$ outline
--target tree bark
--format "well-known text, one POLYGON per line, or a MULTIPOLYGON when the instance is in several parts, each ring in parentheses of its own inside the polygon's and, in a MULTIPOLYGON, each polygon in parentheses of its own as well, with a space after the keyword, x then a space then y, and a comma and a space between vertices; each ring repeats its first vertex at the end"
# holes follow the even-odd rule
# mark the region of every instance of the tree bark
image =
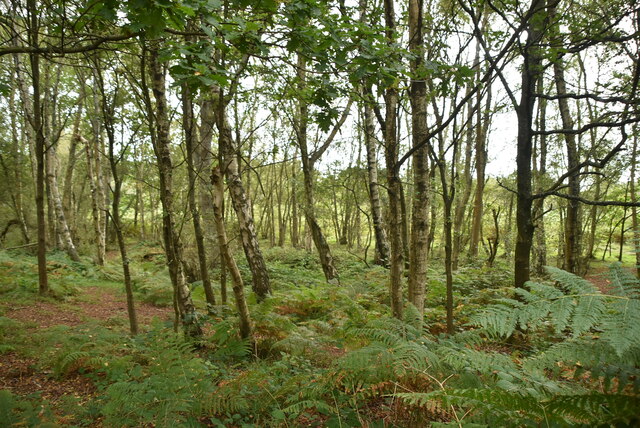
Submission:
MULTIPOLYGON (((103 121, 107 136, 109 164, 113 181, 110 216, 116 236, 121 257, 121 261, 123 272, 124 285, 126 296, 130 332, 133 336, 138 334, 138 325, 133 294, 133 291, 130 268, 130 262, 127 252, 120 213, 120 204, 122 193, 122 187, 123 181, 118 170, 118 166, 119 160, 122 156, 115 151, 116 142, 115 133, 115 110, 119 89, 117 82, 114 88, 114 93, 111 99, 106 90, 102 72, 97 58, 95 62, 95 68, 96 80, 101 99, 101 109, 103 121)), ((126 147, 121 150, 127 150, 126 147)))
MULTIPOLYGON (((106 208, 105 203, 106 197, 104 191, 100 145, 102 132, 99 120, 101 116, 100 100, 97 94, 94 94, 93 101, 94 112, 91 116, 92 136, 91 141, 85 141, 86 154, 87 160, 87 173, 90 186, 92 203, 92 213, 96 243, 96 257, 98 265, 103 266, 105 262, 106 252, 106 217, 105 212, 106 208)), ((82 90, 85 88, 83 83, 82 90)))
POLYGON ((364 122, 364 137, 367 157, 368 187, 375 241, 375 252, 374 263, 378 264, 385 267, 389 268, 389 244, 382 214, 378 180, 378 170, 376 156, 376 145, 375 130, 373 112, 368 99, 363 104, 364 122))
POLYGON ((172 179, 173 167, 171 157, 169 127, 170 126, 166 96, 164 66, 158 62, 158 49, 154 46, 149 52, 149 70, 152 80, 152 89, 155 100, 155 137, 153 143, 157 161, 160 185, 160 198, 163 210, 163 234, 168 267, 174 290, 178 312, 186 332, 189 336, 200 336, 202 332, 196 311, 191 298, 191 293, 184 276, 182 254, 182 245, 175 224, 173 205, 174 200, 172 179))
MULTIPOLYGON (((464 192, 458 194, 454 215, 453 258, 453 265, 452 267, 454 271, 458 269, 460 254, 462 250, 463 242, 462 238, 464 233, 463 226, 465 215, 471 194, 473 185, 471 166, 471 162, 473 150, 473 97, 468 100, 467 113, 467 117, 468 121, 466 134, 464 167, 463 171, 464 183, 464 192)), ((479 48, 476 55, 477 59, 475 63, 479 62, 479 48)), ((471 89, 471 82, 468 87, 469 92, 471 89)), ((471 245, 468 253, 472 252, 471 245)))
MULTIPOLYGON (((638 146, 638 130, 636 126, 633 138, 633 144, 631 154, 631 168, 629 185, 630 197, 631 200, 634 204, 638 202, 638 198, 636 190, 638 146)), ((638 208, 634 205, 631 209, 631 215, 634 243, 636 266, 636 276, 640 279, 640 220, 638 216, 638 208)))
POLYGON ((46 152, 47 170, 47 180, 49 184, 50 192, 56 218, 57 225, 56 232, 63 244, 63 246, 70 258, 74 261, 79 262, 80 258, 71 236, 67 221, 65 215, 57 181, 57 143, 53 143, 46 152))
MULTIPOLYGON (((535 271, 539 276, 545 273, 544 268, 547 264, 547 254, 544 215, 545 206, 544 202, 544 198, 538 198, 533 205, 533 210, 535 218, 535 234, 536 244, 534 254, 535 259, 534 264, 535 271)), ((547 150, 547 136, 543 134, 538 138, 538 164, 536 173, 536 188, 538 192, 542 192, 544 180, 546 176, 547 150)), ((539 101, 538 116, 538 128, 542 131, 546 131, 546 110, 547 102, 544 98, 539 101)), ((544 85, 543 76, 539 75, 538 86, 537 92, 544 93, 544 85)))
POLYGON ((532 169, 531 165, 533 133, 532 128, 533 114, 535 99, 533 94, 538 77, 542 70, 541 66, 542 60, 538 45, 541 38, 541 8, 544 0, 533 0, 532 9, 538 11, 527 25, 528 35, 523 51, 523 64, 521 74, 521 94, 520 101, 516 108, 518 123, 516 169, 517 191, 516 216, 517 234, 514 259, 514 282, 516 287, 521 288, 530 278, 530 258, 534 231, 532 211, 532 169))
POLYGON ((206 252, 204 242, 204 234, 202 228, 200 215, 196 201, 196 173, 194 161, 194 152, 196 144, 195 125, 191 96, 191 92, 186 83, 182 83, 183 128, 185 137, 186 153, 189 184, 188 200, 189 208, 191 213, 197 249, 200 274, 202 281, 207 304, 212 306, 216 304, 208 268, 206 252))
MULTIPOLYGON (((429 164, 428 148, 425 144, 413 154, 413 162, 414 184, 412 213, 411 220, 411 234, 410 261, 408 287, 408 294, 409 300, 418 310, 420 314, 424 314, 424 303, 427 278, 427 263, 429 223, 429 164)), ((410 88, 412 140, 414 147, 423 143, 427 135, 427 93, 426 82, 420 74, 424 59, 423 16, 423 0, 409 0, 409 49, 414 56, 410 63, 410 69, 413 76, 410 88)))
MULTIPOLYGON (((40 92, 40 57, 38 53, 29 54, 31 69, 31 77, 33 93, 33 125, 35 136, 36 168, 36 207, 37 229, 37 240, 38 244, 37 249, 39 292, 42 295, 48 294, 49 290, 46 261, 46 233, 44 195, 45 191, 45 141, 42 120, 42 116, 40 92)), ((27 6, 29 17, 29 34, 28 32, 29 43, 34 49, 38 47, 38 41, 39 27, 35 0, 27 0, 27 6)))
MULTIPOLYGON (((250 315, 246 300, 244 294, 244 287, 242 278, 237 265, 229 248, 223 216, 224 210, 224 191, 222 181, 222 175, 218 166, 213 168, 211 178, 213 186, 213 192, 212 205, 216 227, 218 241, 224 266, 228 268, 232 278, 236 307, 238 311, 241 337, 252 340, 252 327, 250 315)), ((226 294, 222 301, 226 301, 226 294)))
MULTIPOLYGON (((305 203, 304 204, 304 214, 320 259, 321 264, 325 277, 328 282, 339 282, 339 278, 328 243, 316 218, 314 203, 313 188, 313 162, 310 158, 307 145, 307 131, 308 111, 307 102, 301 98, 298 102, 298 109, 296 121, 296 133, 298 145, 300 150, 303 175, 305 203)), ((298 54, 298 69, 297 73, 299 81, 299 89, 302 93, 306 85, 306 62, 303 56, 298 54)))
MULTIPOLYGON (((575 200, 568 200, 565 222, 565 252, 564 269, 572 273, 578 273, 580 262, 581 244, 580 203, 575 200)), ((558 58, 553 65, 555 81, 557 92, 560 97, 558 101, 560 113, 562 120, 563 129, 571 130, 575 127, 569 107, 568 100, 562 96, 567 94, 564 67, 562 59, 558 58)), ((577 145, 575 135, 570 133, 565 133, 564 136, 567 153, 567 170, 575 169, 579 162, 577 145)), ((576 197, 580 196, 580 184, 579 175, 576 173, 568 177, 568 195, 576 197)))
MULTIPOLYGON (((399 146, 397 138, 397 119, 398 97, 397 83, 391 83, 385 90, 384 98, 385 102, 385 128, 384 132, 385 152, 385 157, 387 169, 387 189, 389 200, 389 220, 390 258, 390 301, 393 316, 402 320, 403 307, 402 280, 404 266, 403 241, 402 209, 401 205, 402 191, 398 168, 398 162, 399 146)), ((396 40, 395 27, 395 13, 393 0, 384 0, 385 30, 386 41, 389 46, 394 45, 396 40)))
POLYGON ((223 158, 222 168, 225 175, 233 207, 238 220, 243 248, 252 274, 252 288, 260 301, 265 299, 271 292, 270 282, 265 262, 257 238, 253 217, 251 211, 251 206, 241 179, 238 161, 238 149, 233 141, 232 132, 226 114, 224 95, 222 91, 217 88, 219 92, 215 101, 216 120, 219 136, 219 150, 223 158))

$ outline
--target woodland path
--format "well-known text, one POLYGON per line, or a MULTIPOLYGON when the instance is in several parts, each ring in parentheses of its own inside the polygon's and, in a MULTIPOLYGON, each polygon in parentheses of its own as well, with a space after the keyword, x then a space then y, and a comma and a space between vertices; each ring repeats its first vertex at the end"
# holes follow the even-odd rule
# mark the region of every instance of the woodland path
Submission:
MULTIPOLYGON (((5 317, 18 321, 29 331, 34 331, 60 325, 74 327, 95 320, 111 329, 110 324, 127 329, 128 323, 125 296, 112 288, 92 286, 80 288, 79 294, 70 302, 40 301, 24 306, 11 307, 4 302, 5 317)), ((57 379, 51 376, 51 370, 40 370, 36 359, 24 357, 14 352, 0 353, 0 390, 5 389, 20 397, 38 393, 43 400, 47 400, 56 414, 58 424, 65 425, 64 414, 60 414, 58 406, 65 398, 74 397, 81 406, 96 395, 96 388, 91 380, 76 373, 57 379)), ((142 326, 149 325, 153 319, 167 320, 173 318, 173 309, 169 307, 159 307, 143 302, 137 302, 136 306, 139 324, 142 326)))

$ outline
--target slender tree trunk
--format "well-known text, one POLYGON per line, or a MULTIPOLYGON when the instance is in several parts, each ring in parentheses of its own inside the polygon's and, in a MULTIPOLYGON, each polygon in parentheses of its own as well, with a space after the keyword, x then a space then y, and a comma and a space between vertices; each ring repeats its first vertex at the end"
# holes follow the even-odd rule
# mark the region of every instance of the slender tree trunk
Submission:
POLYGON ((60 134, 62 129, 58 127, 58 92, 60 77, 59 73, 53 86, 47 84, 47 92, 44 96, 49 99, 45 106, 45 124, 44 128, 50 142, 45 154, 45 159, 47 171, 47 182, 49 190, 49 201, 55 224, 55 232, 56 240, 60 249, 64 249, 73 261, 81 261, 71 235, 63 205, 58 183, 58 158, 57 154, 60 138, 60 134))
POLYGON ((100 199, 97 180, 95 175, 94 166, 95 164, 93 156, 93 152, 91 143, 78 134, 75 138, 79 139, 85 145, 87 164, 87 176, 90 187, 92 214, 97 253, 96 254, 98 265, 103 266, 105 261, 105 243, 104 238, 103 223, 101 219, 100 205, 101 201, 100 199))
MULTIPOLYGON (((310 158, 307 146, 307 131, 308 109, 306 102, 301 99, 298 103, 298 114, 296 128, 297 140, 301 155, 301 160, 303 172, 304 190, 305 195, 304 214, 320 259, 321 264, 326 280, 330 282, 339 282, 339 278, 328 243, 316 218, 315 212, 313 190, 313 163, 310 158)), ((298 69, 299 88, 302 92, 306 85, 306 63, 303 55, 298 55, 298 69)))
MULTIPOLYGON (((35 137, 36 169, 36 209, 38 246, 37 247, 38 272, 39 284, 39 293, 42 295, 48 294, 49 290, 46 261, 46 235, 45 212, 44 198, 45 190, 45 141, 42 120, 41 100, 40 95, 40 57, 38 53, 29 54, 31 69, 31 76, 33 93, 33 115, 32 119, 35 137)), ((39 27, 35 0, 28 0, 27 5, 29 16, 29 43, 33 48, 38 48, 38 41, 39 27)))
MULTIPOLYGON (((538 45, 541 38, 541 19, 542 13, 537 11, 528 26, 528 36, 523 52, 524 60, 521 75, 521 96, 520 101, 516 109, 518 122, 517 153, 516 161, 517 191, 516 217, 517 233, 514 268, 514 281, 516 287, 521 288, 530 278, 530 259, 534 230, 532 214, 532 170, 531 166, 533 133, 532 132, 532 123, 535 100, 533 95, 538 76, 542 71, 541 67, 542 59, 538 45)), ((533 9, 541 10, 543 0, 533 0, 533 9)))
POLYGON ((163 209, 163 231, 167 263, 174 290, 178 312, 187 334, 193 336, 200 336, 202 332, 191 296, 191 292, 187 284, 184 276, 182 254, 182 246, 175 223, 173 207, 174 198, 172 177, 173 169, 171 157, 169 127, 169 115, 166 97, 165 76, 164 67, 158 61, 158 50, 154 47, 149 53, 149 69, 152 79, 152 88, 155 99, 155 127, 154 150, 157 158, 160 186, 160 198, 163 209))
MULTIPOLYGON (((631 201, 635 204, 638 202, 638 197, 636 192, 638 145, 638 130, 636 126, 633 138, 633 144, 631 154, 631 167, 629 187, 631 201)), ((638 216, 638 208, 634 205, 631 209, 631 216, 633 233, 636 267, 636 274, 639 279, 640 277, 640 220, 638 216)))
MULTIPOLYGON (((299 216, 298 212, 297 191, 297 180, 296 178, 297 162, 293 161, 292 164, 291 194, 291 208, 292 212, 291 217, 291 245, 295 248, 300 248, 300 237, 299 216)), ((294 156, 294 160, 295 158, 298 156, 294 156)))
MULTIPOLYGON (((544 198, 540 198, 534 201, 533 209, 535 217, 535 236, 536 240, 535 253, 535 270, 538 275, 542 275, 545 273, 544 268, 547 264, 547 253, 544 216, 545 205, 544 198)), ((538 138, 538 164, 536 178, 536 187, 538 192, 543 191, 543 185, 546 174, 547 152, 547 136, 543 134, 538 138)), ((540 99, 538 113, 538 128, 542 131, 546 131, 546 109, 547 101, 544 99, 540 99)), ((543 76, 540 74, 538 82, 538 93, 544 93, 544 83, 543 76)))
POLYGON ((194 162, 194 150, 196 145, 195 126, 191 97, 191 93, 186 83, 182 83, 183 128, 185 136, 186 153, 189 185, 188 202, 191 213, 194 230, 198 256, 200 275, 205 293, 207 304, 212 306, 216 304, 213 290, 209 274, 206 252, 204 242, 204 236, 201 224, 201 217, 196 202, 196 172, 194 162))
POLYGON ((216 121, 215 117, 214 102, 207 94, 201 101, 200 108, 199 143, 194 152, 194 162, 197 174, 198 190, 198 198, 203 230, 206 246, 209 255, 208 260, 211 264, 220 257, 214 220, 211 194, 213 190, 209 177, 212 165, 212 146, 214 130, 216 121))
MULTIPOLYGON (((482 226, 483 208, 484 184, 484 177, 487 155, 482 134, 483 126, 481 122, 481 94, 478 90, 475 99, 477 106, 475 129, 475 133, 476 183, 474 197, 474 203, 472 213, 472 221, 469 246, 469 254, 472 259, 478 258, 478 251, 482 226)), ((476 58, 474 62, 476 69, 476 75, 478 74, 480 65, 480 43, 476 43, 476 58)), ((470 117, 469 123, 469 127, 472 127, 472 121, 470 117)), ((473 114, 470 107, 469 115, 473 114)), ((473 98, 468 101, 471 103, 473 98)))
POLYGON ((86 142, 87 168, 87 172, 90 185, 92 201, 92 212, 94 224, 94 229, 96 238, 97 262, 100 266, 104 265, 106 254, 106 229, 107 219, 105 213, 106 208, 105 203, 106 198, 103 183, 104 179, 102 170, 101 151, 100 149, 102 137, 102 132, 99 117, 101 117, 100 101, 98 95, 94 93, 93 102, 94 111, 91 118, 92 132, 93 134, 90 142, 86 142))
MULTIPOLYGON (((403 306, 402 281, 404 266, 402 208, 402 192, 398 164, 399 145, 397 138, 397 122, 398 90, 395 83, 385 88, 385 126, 384 135, 387 176, 387 189, 389 200, 389 221, 390 257, 390 301, 393 316, 402 320, 403 306)), ((388 45, 393 46, 396 40, 395 27, 395 13, 393 0, 384 0, 385 29, 385 35, 388 45)))
POLYGON ((134 300, 130 268, 130 261, 127 252, 120 214, 120 204, 122 193, 122 186, 123 182, 118 170, 118 165, 121 155, 115 152, 116 141, 115 136, 115 106, 119 90, 117 83, 114 89, 113 98, 109 99, 109 95, 107 94, 102 73, 98 60, 96 60, 96 79, 101 98, 101 109, 103 121, 107 135, 109 164, 113 181, 110 216, 116 236, 121 257, 121 262, 122 266, 127 305, 127 309, 131 335, 138 335, 138 326, 137 317, 134 300))
MULTIPOLYGON (((565 259, 564 266, 565 270, 576 274, 580 268, 581 241, 580 208, 579 202, 575 200, 567 200, 567 210, 565 222, 565 259)), ((567 93, 563 60, 560 58, 554 62, 553 68, 557 92, 560 97, 558 101, 560 113, 562 120, 563 129, 573 129, 574 125, 567 98, 561 97, 567 93)), ((570 133, 564 133, 564 137, 567 151, 567 169, 570 170, 576 167, 579 162, 577 145, 575 135, 570 133)), ((579 197, 580 191, 580 182, 578 174, 572 174, 568 180, 568 195, 575 197, 579 197)))
MULTIPOLYGON (((623 215, 621 220, 620 233, 619 248, 618 261, 622 263, 623 252, 625 241, 625 233, 626 231, 625 226, 627 218, 628 218, 627 213, 627 209, 626 205, 623 210, 623 215)), ((624 200, 627 201, 629 191, 630 187, 630 183, 628 183, 625 190, 625 196, 624 200)))
POLYGON ((77 238, 76 227, 76 223, 74 206, 73 181, 73 174, 76 167, 78 139, 74 136, 79 134, 79 128, 84 104, 83 101, 82 95, 78 102, 78 109, 74 123, 72 136, 70 144, 64 182, 62 203, 64 212, 69 224, 71 234, 73 238, 77 238))
POLYGON ((71 259, 76 262, 80 261, 78 253, 72 239, 65 215, 58 187, 57 180, 56 166, 57 162, 57 142, 48 148, 46 155, 48 166, 48 179, 52 202, 54 206, 54 210, 56 217, 57 226, 56 230, 62 243, 64 248, 71 259))
MULTIPOLYGON (((468 123, 466 134, 465 151, 464 168, 463 172, 464 182, 464 192, 458 194, 454 215, 453 258, 453 265, 452 267, 454 271, 458 269, 460 254, 462 250, 462 238, 464 233, 463 224, 473 185, 471 170, 471 163, 473 148, 473 97, 468 101, 467 112, 468 123)), ((476 62, 479 62, 479 50, 477 50, 477 57, 476 62)), ((469 84, 468 90, 471 90, 471 84, 469 84)), ((471 254, 471 245, 469 251, 471 254)))
POLYGON ((265 299, 271 292, 270 282, 265 262, 258 242, 249 200, 242 182, 238 162, 238 149, 233 141, 232 132, 226 114, 224 96, 221 90, 218 96, 216 108, 216 120, 219 136, 219 150, 223 156, 223 168, 232 202, 238 221, 243 248, 252 274, 252 288, 260 300, 265 299))
POLYGON ((385 267, 389 267, 389 245, 386 232, 384 226, 382 214, 378 180, 378 170, 376 158, 376 145, 374 121, 373 112, 368 99, 363 103, 364 121, 364 135, 367 157, 368 187, 375 240, 375 252, 374 263, 381 265, 385 267))
MULTIPOLYGON (((19 114, 16 105, 15 91, 12 87, 9 97, 9 110, 11 131, 12 147, 12 153, 14 160, 13 177, 15 181, 15 188, 11 192, 11 196, 14 203, 15 211, 23 237, 25 245, 30 243, 26 220, 23 207, 23 164, 24 158, 22 152, 25 132, 21 132, 19 137, 18 130, 19 130, 18 123, 19 114)), ((11 70, 11 78, 18 80, 18 70, 11 70)), ((31 115, 26 116, 31 118, 31 115)))
MULTIPOLYGON (((222 175, 218 166, 213 168, 211 178, 213 186, 213 192, 212 205, 214 213, 218 242, 220 246, 220 250, 223 261, 222 265, 228 268, 232 278, 236 307, 238 311, 241 337, 252 340, 252 327, 250 315, 247 303, 244 294, 244 287, 242 278, 237 265, 229 248, 223 216, 224 210, 224 192, 222 180, 222 175)), ((222 301, 226 303, 226 290, 222 301)))
MULTIPOLYGON (((429 214, 428 210, 430 193, 429 184, 428 146, 424 145, 413 154, 413 164, 414 182, 411 236, 409 279, 408 284, 408 294, 409 300, 423 315, 425 292, 427 277, 427 263, 429 223, 429 214)), ((410 88, 412 140, 414 147, 424 143, 427 133, 427 92, 426 83, 420 75, 424 60, 423 17, 423 10, 424 6, 422 0, 409 0, 409 47, 414 56, 410 64, 411 72, 413 76, 410 88)))

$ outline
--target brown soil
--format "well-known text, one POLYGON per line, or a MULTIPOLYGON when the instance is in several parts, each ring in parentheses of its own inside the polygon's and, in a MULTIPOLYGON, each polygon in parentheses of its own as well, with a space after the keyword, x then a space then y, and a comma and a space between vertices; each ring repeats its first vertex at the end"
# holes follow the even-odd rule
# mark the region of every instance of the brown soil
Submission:
POLYGON ((586 279, 594 284, 603 294, 607 294, 611 289, 610 282, 607 276, 608 269, 604 269, 602 270, 588 275, 584 278, 586 279))
MULTIPOLYGON (((585 278, 591 282, 604 294, 610 293, 611 289, 611 281, 607 278, 609 278, 609 268, 604 267, 593 271, 588 274, 585 278)), ((633 275, 635 275, 635 268, 625 267, 624 269, 633 275)))
MULTIPOLYGON (((51 327, 57 325, 76 326, 92 319, 103 321, 118 319, 128 320, 125 296, 116 293, 111 289, 96 287, 89 287, 82 289, 87 301, 79 301, 74 303, 71 309, 60 304, 43 301, 39 301, 27 306, 7 308, 6 317, 32 325, 38 329, 51 327)), ((144 303, 136 303, 136 310, 139 324, 149 324, 153 318, 168 319, 173 315, 172 308, 158 307, 144 303)))
MULTIPOLYGON (((82 288, 82 293, 77 301, 71 304, 66 304, 44 301, 38 301, 28 306, 7 308, 4 316, 27 324, 29 328, 36 330, 58 325, 77 326, 92 319, 102 321, 114 320, 125 329, 128 327, 128 320, 125 297, 112 289, 97 287, 82 288)), ((92 381, 73 372, 61 379, 52 378, 50 371, 38 371, 37 361, 12 352, 0 354, 0 390, 5 389, 19 396, 25 396, 39 392, 42 401, 46 400, 55 412, 59 424, 65 425, 66 416, 60 407, 65 397, 74 397, 81 406, 96 396, 96 388, 92 381)), ((166 320, 173 318, 172 308, 161 308, 145 303, 137 303, 136 307, 139 325, 147 325, 155 318, 166 320)))
POLYGON ((58 402, 64 396, 69 395, 77 397, 81 402, 85 402, 95 394, 95 387, 89 379, 73 374, 63 379, 54 379, 44 372, 36 371, 37 364, 36 360, 22 357, 14 353, 0 355, 0 389, 6 389, 17 395, 23 396, 36 393, 40 393, 41 398, 54 403, 58 402))

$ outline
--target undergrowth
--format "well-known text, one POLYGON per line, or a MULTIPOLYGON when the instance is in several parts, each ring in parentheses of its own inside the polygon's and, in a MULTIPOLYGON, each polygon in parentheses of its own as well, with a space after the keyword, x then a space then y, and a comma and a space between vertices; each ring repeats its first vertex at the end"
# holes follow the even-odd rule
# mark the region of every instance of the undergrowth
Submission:
MULTIPOLYGON (((205 318, 205 337, 195 344, 161 323, 132 339, 120 328, 93 322, 74 327, 59 326, 31 332, 17 321, 0 316, 0 355, 15 352, 38 360, 38 368, 56 380, 83 375, 97 387, 96 396, 81 404, 68 397, 65 412, 75 414, 73 424, 81 426, 101 421, 104 426, 171 426, 264 427, 325 426, 329 427, 496 426, 584 426, 599 425, 632 426, 638 423, 640 378, 640 283, 617 264, 610 269, 611 291, 604 295, 588 281, 550 267, 548 280, 516 290, 509 286, 509 270, 503 267, 466 266, 455 275, 457 333, 449 336, 442 334, 443 273, 432 267, 424 318, 411 306, 406 307, 403 321, 389 317, 386 270, 368 265, 345 252, 337 252, 342 286, 326 284, 314 256, 299 250, 273 248, 265 252, 274 286, 274 296, 250 307, 255 329, 255 342, 240 340, 234 310, 227 309, 205 318)), ((37 397, 20 397, 0 390, 0 425, 33 425, 55 421, 61 405, 37 407, 37 397)), ((164 265, 145 256, 142 246, 133 256, 137 298, 166 304, 168 284, 164 265)), ((26 282, 1 279, 3 302, 15 295, 33 301, 30 265, 23 257, 0 253, 0 267, 26 282)), ((117 278, 117 267, 81 268, 60 258, 61 279, 88 282, 117 278)), ((192 284, 198 306, 204 307, 197 282, 192 284)))

